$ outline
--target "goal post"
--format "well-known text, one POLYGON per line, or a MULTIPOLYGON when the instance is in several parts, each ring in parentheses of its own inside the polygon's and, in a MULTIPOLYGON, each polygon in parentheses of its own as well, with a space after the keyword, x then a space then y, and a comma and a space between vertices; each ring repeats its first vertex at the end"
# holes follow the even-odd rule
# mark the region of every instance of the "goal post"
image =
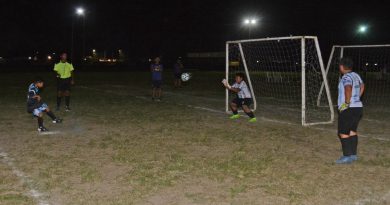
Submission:
MULTIPOLYGON (((363 99, 363 103, 368 106, 375 105, 375 107, 387 104, 390 100, 390 94, 389 90, 390 86, 390 44, 383 44, 381 45, 337 45, 333 46, 326 68, 326 73, 330 88, 333 91, 331 96, 334 102, 337 100, 337 88, 340 76, 338 67, 339 59, 343 57, 348 57, 352 59, 354 63, 354 71, 360 74, 366 86, 366 90, 363 99)), ((317 106, 323 106, 325 93, 324 90, 325 85, 322 84, 317 100, 317 106)))
MULTIPOLYGON (((239 72, 244 73, 253 98, 254 105, 250 108, 257 111, 264 117, 298 122, 304 126, 320 124, 328 124, 334 122, 334 113, 332 101, 317 37, 311 36, 293 36, 289 37, 270 38, 230 41, 226 42, 226 69, 225 76, 230 83, 234 83, 234 75, 239 72), (317 106, 319 89, 323 89, 327 97, 327 106, 317 106)), ((225 110, 229 112, 229 103, 235 95, 227 91, 226 92, 225 110)))

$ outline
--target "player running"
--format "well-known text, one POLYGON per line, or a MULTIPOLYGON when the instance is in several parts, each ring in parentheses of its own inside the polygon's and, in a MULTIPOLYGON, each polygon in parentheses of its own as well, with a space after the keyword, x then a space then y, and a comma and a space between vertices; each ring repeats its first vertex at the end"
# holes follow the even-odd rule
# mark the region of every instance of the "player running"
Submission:
POLYGON ((181 80, 182 71, 184 66, 183 65, 181 59, 178 59, 174 66, 174 87, 176 88, 180 88, 181 86, 182 81, 181 80))
POLYGON ((340 72, 342 76, 338 86, 338 108, 339 112, 338 125, 338 134, 341 142, 343 154, 336 162, 338 164, 349 164, 358 159, 357 155, 358 137, 357 131, 358 125, 363 113, 363 105, 361 100, 361 96, 363 95, 365 88, 364 84, 360 76, 352 70, 353 65, 353 61, 348 58, 341 58, 339 65, 340 72))
POLYGON ((237 119, 241 117, 238 113, 238 109, 240 106, 249 117, 250 118, 249 122, 257 122, 256 118, 250 108, 250 105, 253 103, 252 96, 248 87, 244 79, 244 74, 242 73, 237 73, 235 76, 235 82, 231 87, 229 84, 227 80, 225 79, 224 78, 222 82, 226 89, 227 89, 233 92, 237 93, 237 97, 230 103, 230 107, 233 113, 233 115, 229 118, 232 119, 237 119))
POLYGON ((43 103, 40 94, 40 89, 42 89, 44 85, 44 81, 42 79, 38 78, 31 84, 30 85, 28 89, 27 102, 27 111, 28 113, 32 113, 34 117, 37 117, 38 121, 38 130, 39 132, 43 132, 48 131, 43 125, 43 113, 45 113, 51 118, 53 123, 60 123, 63 121, 62 120, 56 117, 52 111, 51 111, 46 103, 43 103))
POLYGON ((60 108, 62 97, 65 97, 66 111, 70 111, 70 97, 71 85, 74 85, 74 75, 73 73, 74 69, 72 64, 67 62, 67 55, 68 54, 64 53, 60 55, 60 60, 54 67, 54 71, 56 72, 57 76, 57 106, 56 110, 58 111, 60 108))
POLYGON ((153 88, 152 93, 152 100, 161 101, 162 91, 161 87, 162 85, 162 77, 163 65, 160 64, 160 58, 158 57, 156 57, 153 64, 151 64, 150 69, 152 73, 152 84, 153 88))

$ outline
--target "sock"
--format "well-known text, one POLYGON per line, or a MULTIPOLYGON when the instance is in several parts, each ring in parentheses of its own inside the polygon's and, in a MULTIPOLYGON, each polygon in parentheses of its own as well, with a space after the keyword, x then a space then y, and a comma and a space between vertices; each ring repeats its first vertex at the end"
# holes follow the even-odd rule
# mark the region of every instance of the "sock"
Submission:
POLYGON ((53 112, 51 111, 47 112, 46 112, 49 117, 53 120, 57 119, 53 112))
POLYGON ((358 137, 357 135, 353 136, 350 136, 352 147, 352 155, 357 155, 358 138, 358 137))
POLYGON ((58 96, 57 97, 57 107, 59 108, 61 103, 62 97, 58 96))
POLYGON ((39 127, 43 127, 43 118, 42 117, 38 117, 38 125, 39 127))
POLYGON ((65 103, 68 108, 70 104, 70 96, 65 96, 65 103))
POLYGON ((236 115, 238 114, 238 111, 236 110, 232 110, 233 114, 236 115))
POLYGON ((352 145, 350 137, 348 138, 340 138, 341 143, 342 147, 343 154, 344 156, 348 156, 352 155, 352 145))
POLYGON ((248 112, 250 113, 246 113, 250 118, 254 118, 255 117, 253 113, 254 112, 248 112))

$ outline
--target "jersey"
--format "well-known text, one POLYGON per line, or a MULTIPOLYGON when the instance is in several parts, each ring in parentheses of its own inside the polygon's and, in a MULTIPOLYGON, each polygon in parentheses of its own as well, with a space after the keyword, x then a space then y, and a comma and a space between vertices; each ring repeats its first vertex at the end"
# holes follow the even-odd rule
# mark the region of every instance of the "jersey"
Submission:
POLYGON ((174 66, 174 73, 176 74, 180 74, 182 69, 182 64, 176 63, 174 66))
POLYGON ((345 104, 345 86, 350 85, 352 86, 352 93, 349 107, 363 107, 363 104, 360 97, 361 85, 362 87, 363 82, 361 78, 357 73, 353 72, 349 72, 349 73, 344 74, 341 79, 338 86, 338 107, 340 107, 344 102, 345 104))
POLYGON ((28 87, 27 101, 27 105, 30 106, 32 106, 36 104, 37 103, 37 99, 33 98, 33 96, 38 95, 39 95, 39 91, 40 92, 38 87, 33 83, 28 87))
POLYGON ((162 77, 163 65, 159 64, 151 64, 152 80, 155 81, 161 81, 162 79, 162 77))
POLYGON ((241 90, 237 93, 239 99, 240 98, 252 98, 250 91, 245 81, 241 81, 240 83, 234 83, 232 86, 232 88, 236 88, 241 90))
POLYGON ((66 79, 71 77, 72 76, 72 72, 74 69, 73 65, 67 62, 63 62, 61 61, 55 65, 53 70, 58 74, 61 79, 66 79))

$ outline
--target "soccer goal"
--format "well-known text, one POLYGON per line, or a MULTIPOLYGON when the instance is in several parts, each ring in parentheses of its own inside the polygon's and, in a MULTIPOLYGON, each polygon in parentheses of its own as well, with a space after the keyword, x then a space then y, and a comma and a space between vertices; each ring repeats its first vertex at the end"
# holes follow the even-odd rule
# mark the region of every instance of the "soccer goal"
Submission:
MULTIPOLYGON (((230 83, 234 83, 234 75, 239 72, 244 73, 252 94, 254 103, 252 109, 257 111, 257 115, 276 120, 292 121, 301 123, 303 126, 332 123, 334 119, 334 113, 332 101, 317 37, 307 36, 290 36, 292 37, 270 38, 231 41, 226 42, 226 77, 230 83), (322 104, 318 107, 317 99, 322 86, 326 97, 326 105, 322 104)), ((229 104, 234 95, 230 92, 226 91, 226 111, 229 112, 229 104)))
MULTIPOLYGON (((337 88, 340 76, 338 67, 339 59, 343 57, 350 57, 354 62, 354 71, 360 74, 366 86, 366 90, 362 100, 365 106, 377 108, 383 112, 382 107, 390 103, 390 44, 385 45, 355 45, 341 46, 339 45, 333 46, 330 57, 327 64, 326 71, 330 88, 332 91, 332 98, 335 103, 337 99, 337 88)), ((324 104, 325 90, 324 92, 325 84, 322 84, 318 98, 317 103, 320 107, 324 104)))

